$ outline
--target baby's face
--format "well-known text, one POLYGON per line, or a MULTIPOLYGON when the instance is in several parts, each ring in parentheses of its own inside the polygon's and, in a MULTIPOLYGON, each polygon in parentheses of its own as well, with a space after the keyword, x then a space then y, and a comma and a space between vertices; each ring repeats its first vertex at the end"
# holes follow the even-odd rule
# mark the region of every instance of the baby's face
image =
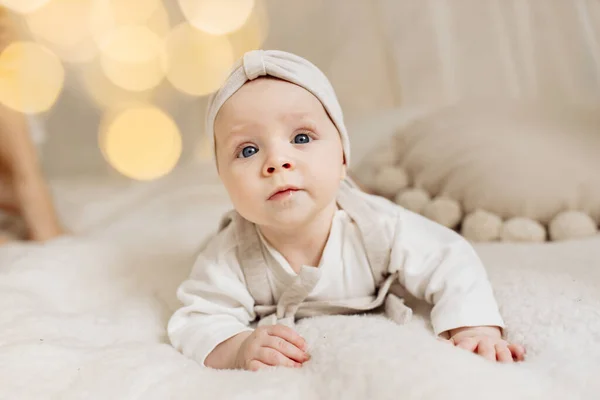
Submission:
POLYGON ((236 209, 244 218, 261 226, 292 229, 308 221, 327 207, 334 205, 338 188, 346 172, 340 135, 319 100, 308 91, 298 86, 281 80, 260 78, 246 84, 225 102, 215 121, 216 158, 220 176, 236 209))

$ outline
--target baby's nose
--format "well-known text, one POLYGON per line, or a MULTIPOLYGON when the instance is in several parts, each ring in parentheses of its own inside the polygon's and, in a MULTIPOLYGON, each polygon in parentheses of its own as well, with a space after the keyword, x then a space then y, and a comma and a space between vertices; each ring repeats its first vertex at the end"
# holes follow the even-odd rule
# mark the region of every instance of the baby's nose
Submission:
POLYGON ((280 161, 282 160, 275 162, 269 162, 265 164, 265 174, 267 175, 271 175, 277 172, 279 172, 283 170, 289 170, 293 169, 293 164, 290 160, 280 161))

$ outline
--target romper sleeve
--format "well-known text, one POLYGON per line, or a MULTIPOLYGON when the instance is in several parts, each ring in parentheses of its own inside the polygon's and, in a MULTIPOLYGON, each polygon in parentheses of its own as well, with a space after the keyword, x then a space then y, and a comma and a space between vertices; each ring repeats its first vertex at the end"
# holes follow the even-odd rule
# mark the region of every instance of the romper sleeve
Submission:
POLYGON ((492 326, 505 327, 485 269, 475 250, 467 240, 456 232, 444 226, 411 211, 398 207, 395 222, 395 237, 391 251, 390 268, 400 271, 399 280, 407 291, 417 298, 424 300, 433 306, 431 313, 431 321, 436 336, 451 329, 474 326, 492 326))
POLYGON ((226 229, 218 234, 207 246, 198 257, 188 278, 178 287, 177 296, 182 304, 181 308, 177 309, 169 320, 167 329, 170 341, 175 348, 186 356, 196 361, 203 367, 206 358, 220 343, 244 331, 252 330, 249 325, 256 317, 254 310, 254 300, 246 287, 242 271, 236 255, 231 229, 226 229))

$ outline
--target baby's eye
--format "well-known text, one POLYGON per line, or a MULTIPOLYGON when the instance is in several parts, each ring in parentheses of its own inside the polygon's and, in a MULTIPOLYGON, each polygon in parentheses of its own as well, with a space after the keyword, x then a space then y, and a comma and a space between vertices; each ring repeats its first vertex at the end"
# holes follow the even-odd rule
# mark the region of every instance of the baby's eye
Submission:
POLYGON ((304 144, 310 142, 311 138, 306 134, 302 133, 295 136, 293 141, 295 145, 296 144, 304 144))
POLYGON ((253 146, 245 146, 238 155, 238 158, 246 158, 250 157, 256 153, 258 152, 258 148, 257 148, 253 146))

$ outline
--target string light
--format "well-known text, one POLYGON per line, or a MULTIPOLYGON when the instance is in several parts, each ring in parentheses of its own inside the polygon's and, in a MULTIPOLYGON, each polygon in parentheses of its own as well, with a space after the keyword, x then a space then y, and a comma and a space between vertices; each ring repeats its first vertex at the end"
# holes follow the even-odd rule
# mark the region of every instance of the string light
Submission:
POLYGON ((0 0, 0 5, 5 7, 13 11, 18 13, 25 14, 30 13, 38 9, 51 0, 0 0))
POLYGON ((139 91, 133 92, 116 85, 106 76, 99 60, 95 60, 94 62, 88 63, 77 71, 79 80, 87 93, 98 107, 102 109, 118 108, 142 102, 150 102, 154 95, 154 88, 144 91, 139 91))
POLYGON ((0 102, 11 109, 26 113, 37 113, 44 112, 51 108, 55 103, 64 86, 65 72, 59 58, 51 51, 42 45, 32 42, 13 42, 4 49, 0 55, 0 102))
POLYGON ((266 7, 263 0, 256 0, 254 8, 246 23, 239 29, 228 35, 229 40, 232 46, 234 53, 234 58, 237 59, 242 57, 244 53, 261 48, 268 34, 269 27, 268 22, 268 17, 266 7))
POLYGON ((182 142, 180 133, 174 121, 166 114, 157 108, 150 106, 139 106, 127 109, 118 113, 114 116, 108 113, 103 125, 107 129, 101 131, 99 136, 101 149, 105 158, 110 165, 122 174, 135 180, 150 180, 159 178, 169 173, 176 165, 180 157, 182 149, 182 142))
POLYGON ((172 85, 182 92, 192 95, 199 96, 206 95, 217 90, 224 80, 234 61, 233 51, 230 43, 225 36, 216 36, 205 33, 194 28, 187 23, 183 23, 174 28, 167 38, 166 43, 166 72, 167 78, 172 85))
POLYGON ((130 91, 144 91, 156 87, 164 77, 162 50, 162 44, 159 37, 149 29, 145 27, 132 25, 116 29, 106 40, 101 52, 101 65, 107 77, 116 85, 130 91))
MULTIPOLYGON (((99 143, 103 156, 110 165, 124 175, 137 180, 152 180, 169 173, 181 157, 182 138, 177 126, 170 116, 151 104, 160 101, 156 93, 168 90, 171 96, 177 92, 193 96, 206 96, 217 90, 224 81, 234 62, 247 51, 261 48, 268 33, 268 22, 265 0, 177 0, 186 22, 173 27, 163 0, 0 0, 0 7, 18 13, 33 41, 10 43, 0 55, 0 102, 13 109, 29 113, 45 112, 55 104, 65 84, 65 71, 61 61, 71 64, 69 72, 74 73, 97 106, 106 112, 99 133, 99 143), (160 84, 166 79, 170 84, 160 84)), ((204 161, 212 158, 211 147, 205 137, 194 153, 204 161)))
POLYGON ((52 0, 25 16, 26 23, 34 38, 39 42, 50 48, 66 62, 84 62, 92 60, 98 51, 93 41, 90 29, 90 19, 93 4, 91 0, 52 0))
POLYGON ((93 0, 92 9, 92 13, 90 19, 90 30, 95 42, 98 47, 103 48, 106 42, 114 33, 114 31, 127 26, 141 26, 148 29, 162 39, 167 35, 171 28, 170 23, 169 16, 163 4, 158 0, 93 0))
POLYGON ((240 28, 247 20, 251 13, 254 6, 254 0, 179 0, 179 4, 183 14, 189 23, 195 27, 210 34, 217 35, 222 35, 230 33, 240 28))

